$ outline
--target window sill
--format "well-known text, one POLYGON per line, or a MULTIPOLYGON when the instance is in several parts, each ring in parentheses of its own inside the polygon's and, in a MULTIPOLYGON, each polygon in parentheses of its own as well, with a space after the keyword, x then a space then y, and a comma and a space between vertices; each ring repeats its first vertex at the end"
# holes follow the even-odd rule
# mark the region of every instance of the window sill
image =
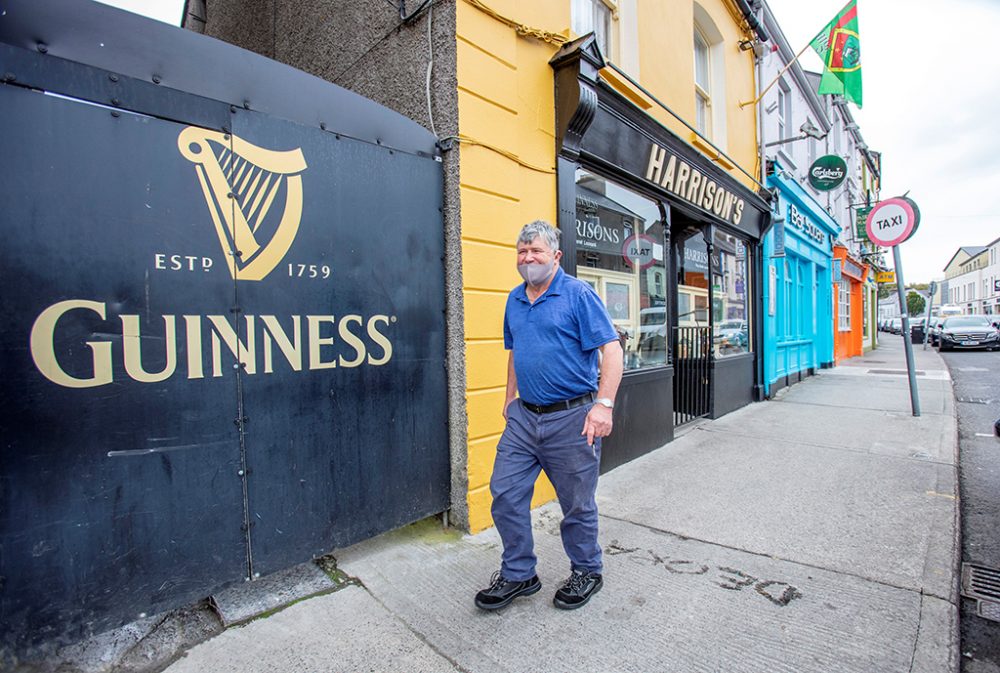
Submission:
POLYGON ((612 68, 606 68, 600 71, 600 78, 608 83, 613 88, 639 107, 644 110, 648 110, 653 107, 653 102, 646 97, 643 93, 626 80, 618 75, 612 68))
POLYGON ((691 144, 709 158, 713 162, 729 170, 735 169, 736 165, 720 153, 707 142, 702 137, 696 133, 692 132, 689 139, 691 144))
POLYGON ((783 147, 778 149, 778 157, 782 162, 786 171, 792 172, 798 169, 798 163, 794 161, 791 155, 786 152, 783 147))

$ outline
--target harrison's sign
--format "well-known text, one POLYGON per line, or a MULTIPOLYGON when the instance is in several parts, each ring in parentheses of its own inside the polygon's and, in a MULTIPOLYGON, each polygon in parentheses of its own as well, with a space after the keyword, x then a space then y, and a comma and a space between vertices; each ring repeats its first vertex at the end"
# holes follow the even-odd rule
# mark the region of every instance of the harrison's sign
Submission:
POLYGON ((743 216, 745 201, 708 176, 704 174, 664 148, 654 143, 650 147, 649 159, 645 179, 672 193, 695 206, 712 213, 720 219, 739 225, 743 216))

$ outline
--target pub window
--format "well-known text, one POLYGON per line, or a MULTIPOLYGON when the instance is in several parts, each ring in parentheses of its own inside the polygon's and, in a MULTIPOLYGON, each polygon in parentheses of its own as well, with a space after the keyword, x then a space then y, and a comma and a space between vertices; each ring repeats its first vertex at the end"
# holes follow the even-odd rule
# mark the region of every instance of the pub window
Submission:
POLYGON ((786 259, 785 264, 785 273, 784 277, 785 285, 785 302, 786 306, 784 334, 789 339, 793 338, 795 333, 793 325, 796 312, 795 297, 793 290, 793 279, 791 262, 786 259))
POLYGON ((870 336, 869 325, 869 319, 868 315, 869 311, 869 299, 868 292, 866 291, 862 294, 863 302, 863 308, 862 313, 863 323, 862 328, 863 336, 866 340, 870 336))
POLYGON ((713 340, 714 357, 726 357, 750 352, 750 310, 748 300, 748 274, 747 245, 742 239, 717 229, 714 236, 714 262, 712 266, 713 340))
POLYGON ((838 331, 842 332, 851 330, 851 304, 850 281, 846 279, 841 279, 838 283, 838 331))
POLYGON ((798 326, 798 334, 801 339, 808 331, 807 323, 811 314, 811 310, 808 292, 808 280, 807 276, 810 271, 809 267, 804 263, 798 263, 798 270, 799 317, 798 326))
POLYGON ((664 212, 658 203, 590 172, 578 168, 576 175, 576 219, 577 277, 591 285, 606 304, 610 316, 623 343, 626 370, 665 365, 667 361, 667 299, 664 212))

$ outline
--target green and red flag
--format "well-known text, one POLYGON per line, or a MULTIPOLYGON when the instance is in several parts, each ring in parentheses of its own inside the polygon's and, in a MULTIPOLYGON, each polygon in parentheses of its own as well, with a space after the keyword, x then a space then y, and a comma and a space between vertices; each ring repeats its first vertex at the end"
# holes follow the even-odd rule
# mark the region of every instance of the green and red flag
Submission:
POLYGON ((860 42, 857 11, 857 0, 850 0, 831 22, 812 40, 811 45, 824 62, 824 70, 818 90, 818 94, 840 94, 860 108, 862 107, 862 82, 860 42))

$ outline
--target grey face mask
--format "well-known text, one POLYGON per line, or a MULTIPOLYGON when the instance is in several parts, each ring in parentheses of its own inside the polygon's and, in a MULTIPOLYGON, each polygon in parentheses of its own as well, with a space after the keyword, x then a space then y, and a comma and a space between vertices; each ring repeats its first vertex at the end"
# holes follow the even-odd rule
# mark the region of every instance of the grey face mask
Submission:
POLYGON ((518 265, 518 271, 524 280, 531 286, 539 286, 547 280, 552 273, 555 261, 551 259, 549 263, 543 264, 522 264, 518 265))

